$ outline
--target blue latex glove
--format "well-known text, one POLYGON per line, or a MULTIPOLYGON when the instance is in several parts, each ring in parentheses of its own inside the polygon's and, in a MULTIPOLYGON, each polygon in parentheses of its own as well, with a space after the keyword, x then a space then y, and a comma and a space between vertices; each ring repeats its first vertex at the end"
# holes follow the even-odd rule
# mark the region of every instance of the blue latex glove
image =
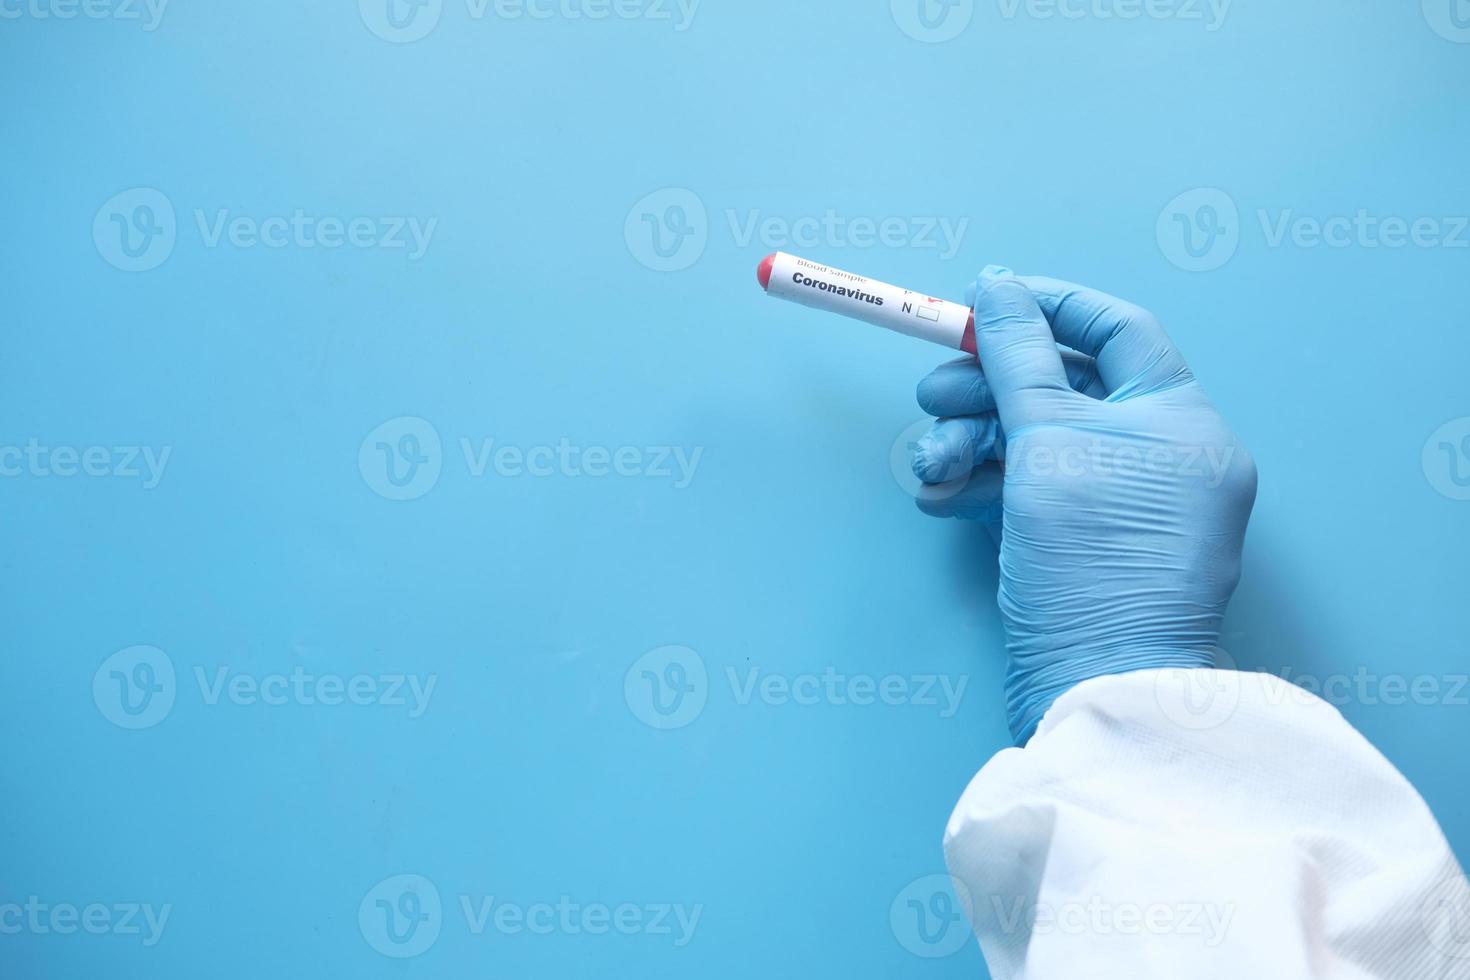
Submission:
POLYGON ((919 383, 918 398, 924 410, 941 418, 917 445, 913 469, 929 487, 918 502, 927 513, 984 520, 1000 542, 999 604, 1007 634, 1009 661, 1005 692, 1010 729, 1023 745, 1055 699, 1084 679, 1142 669, 1212 666, 1223 614, 1238 581, 1242 545, 1256 490, 1256 468, 1151 313, 1087 288, 992 266, 984 270, 971 293, 980 361, 967 357, 942 366, 919 383))

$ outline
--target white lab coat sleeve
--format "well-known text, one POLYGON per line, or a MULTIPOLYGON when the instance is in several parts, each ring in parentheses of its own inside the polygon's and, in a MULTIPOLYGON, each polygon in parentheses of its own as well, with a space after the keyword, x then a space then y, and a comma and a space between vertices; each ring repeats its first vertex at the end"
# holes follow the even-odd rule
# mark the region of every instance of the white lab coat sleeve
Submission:
POLYGON ((988 762, 966 789, 946 828, 945 851, 950 874, 995 980, 1179 980, 1300 978, 1470 980, 1470 888, 1430 810, 1406 779, 1326 702, 1282 680, 1262 673, 1171 669, 1097 678, 1073 688, 1052 706, 1027 747, 1003 750, 988 762))

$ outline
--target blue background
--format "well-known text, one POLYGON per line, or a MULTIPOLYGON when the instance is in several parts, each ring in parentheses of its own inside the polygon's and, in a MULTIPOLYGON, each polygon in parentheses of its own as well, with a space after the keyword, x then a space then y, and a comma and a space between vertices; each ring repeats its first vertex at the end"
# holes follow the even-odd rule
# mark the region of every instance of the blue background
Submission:
MULTIPOLYGON (((1440 493, 1420 454, 1436 428, 1467 415, 1466 248, 1271 247, 1256 215, 1465 216, 1470 46, 1439 35, 1416 3, 1237 0, 1218 30, 1180 19, 1043 18, 983 1, 955 39, 931 44, 905 33, 888 4, 705 0, 692 20, 471 17, 462 0, 447 0, 435 30, 412 44, 377 37, 353 2, 171 3, 155 31, 118 19, 0 19, 4 303, 0 310, 0 445, 172 447, 162 481, 24 473, 0 479, 4 763, 0 902, 171 904, 160 943, 125 935, 0 934, 0 972, 12 977, 901 976, 981 976, 978 948, 926 959, 888 914, 908 883, 940 870, 943 821, 972 773, 1005 744, 993 549, 981 528, 922 517, 889 466, 892 444, 918 416, 912 387, 944 351, 762 297, 751 270, 779 241, 739 233, 753 217, 969 220, 959 249, 860 245, 834 233, 794 252, 955 299, 986 262, 1088 282, 1157 311, 1260 464, 1263 484, 1223 645, 1239 664, 1293 675, 1464 676, 1470 504, 1440 493), (207 246, 193 214, 288 215, 436 217, 428 251, 207 246), (458 900, 703 905, 695 937, 471 932, 458 900), (223 667, 242 674, 434 675, 433 699, 420 718, 392 705, 207 703, 194 677, 223 667), (682 447, 703 452, 687 488, 659 475, 471 475, 459 444, 493 438, 496 446, 682 447), (961 706, 739 703, 725 671, 969 678, 961 706), (404 872, 428 878, 444 902, 437 942, 409 960, 379 955, 357 916, 376 883, 404 872), (709 672, 704 711, 675 731, 646 725, 623 681, 640 656, 669 644, 693 649, 709 672), (114 725, 92 682, 107 657, 139 643, 163 650, 178 675, 172 710, 141 731, 114 725), (1181 270, 1155 224, 1176 194, 1218 187, 1240 208, 1234 257, 1208 273, 1181 270), (91 226, 113 195, 139 187, 159 190, 177 212, 177 243, 157 269, 125 272, 91 226), (415 500, 387 500, 358 450, 377 425, 422 417, 442 439, 440 479, 415 500), (669 223, 667 187, 694 194, 685 268, 664 273, 637 232, 644 212, 669 223)), ((1466 691, 1426 706, 1350 697, 1341 709, 1421 790, 1463 862, 1470 849, 1466 691)))

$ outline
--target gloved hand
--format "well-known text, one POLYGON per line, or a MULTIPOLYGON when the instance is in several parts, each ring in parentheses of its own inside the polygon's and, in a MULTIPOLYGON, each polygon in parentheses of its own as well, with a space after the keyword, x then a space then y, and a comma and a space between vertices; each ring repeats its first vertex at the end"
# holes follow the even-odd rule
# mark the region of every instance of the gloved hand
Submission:
POLYGON ((1211 666, 1223 614, 1239 578, 1241 549, 1256 490, 1256 468, 1151 313, 1087 288, 989 266, 971 291, 979 356, 946 363, 919 383, 918 398, 925 411, 941 417, 916 447, 914 471, 930 487, 918 502, 927 513, 985 520, 1000 540, 999 604, 1007 634, 1009 661, 1005 690, 1010 728, 1019 745, 1027 742, 1047 709, 1066 690, 1092 677, 1152 668, 1211 666))

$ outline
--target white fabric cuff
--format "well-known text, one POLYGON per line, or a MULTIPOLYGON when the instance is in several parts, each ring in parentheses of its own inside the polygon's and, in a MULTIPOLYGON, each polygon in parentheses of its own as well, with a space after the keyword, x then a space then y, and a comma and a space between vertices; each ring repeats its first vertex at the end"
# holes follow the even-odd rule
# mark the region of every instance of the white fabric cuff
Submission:
POLYGON ((1056 701, 1026 747, 1000 751, 972 780, 949 821, 944 841, 949 868, 994 978, 1230 978, 1470 978, 1470 889, 1428 807, 1409 783, 1329 703, 1268 674, 1202 669, 1136 671, 1084 682, 1056 701))

